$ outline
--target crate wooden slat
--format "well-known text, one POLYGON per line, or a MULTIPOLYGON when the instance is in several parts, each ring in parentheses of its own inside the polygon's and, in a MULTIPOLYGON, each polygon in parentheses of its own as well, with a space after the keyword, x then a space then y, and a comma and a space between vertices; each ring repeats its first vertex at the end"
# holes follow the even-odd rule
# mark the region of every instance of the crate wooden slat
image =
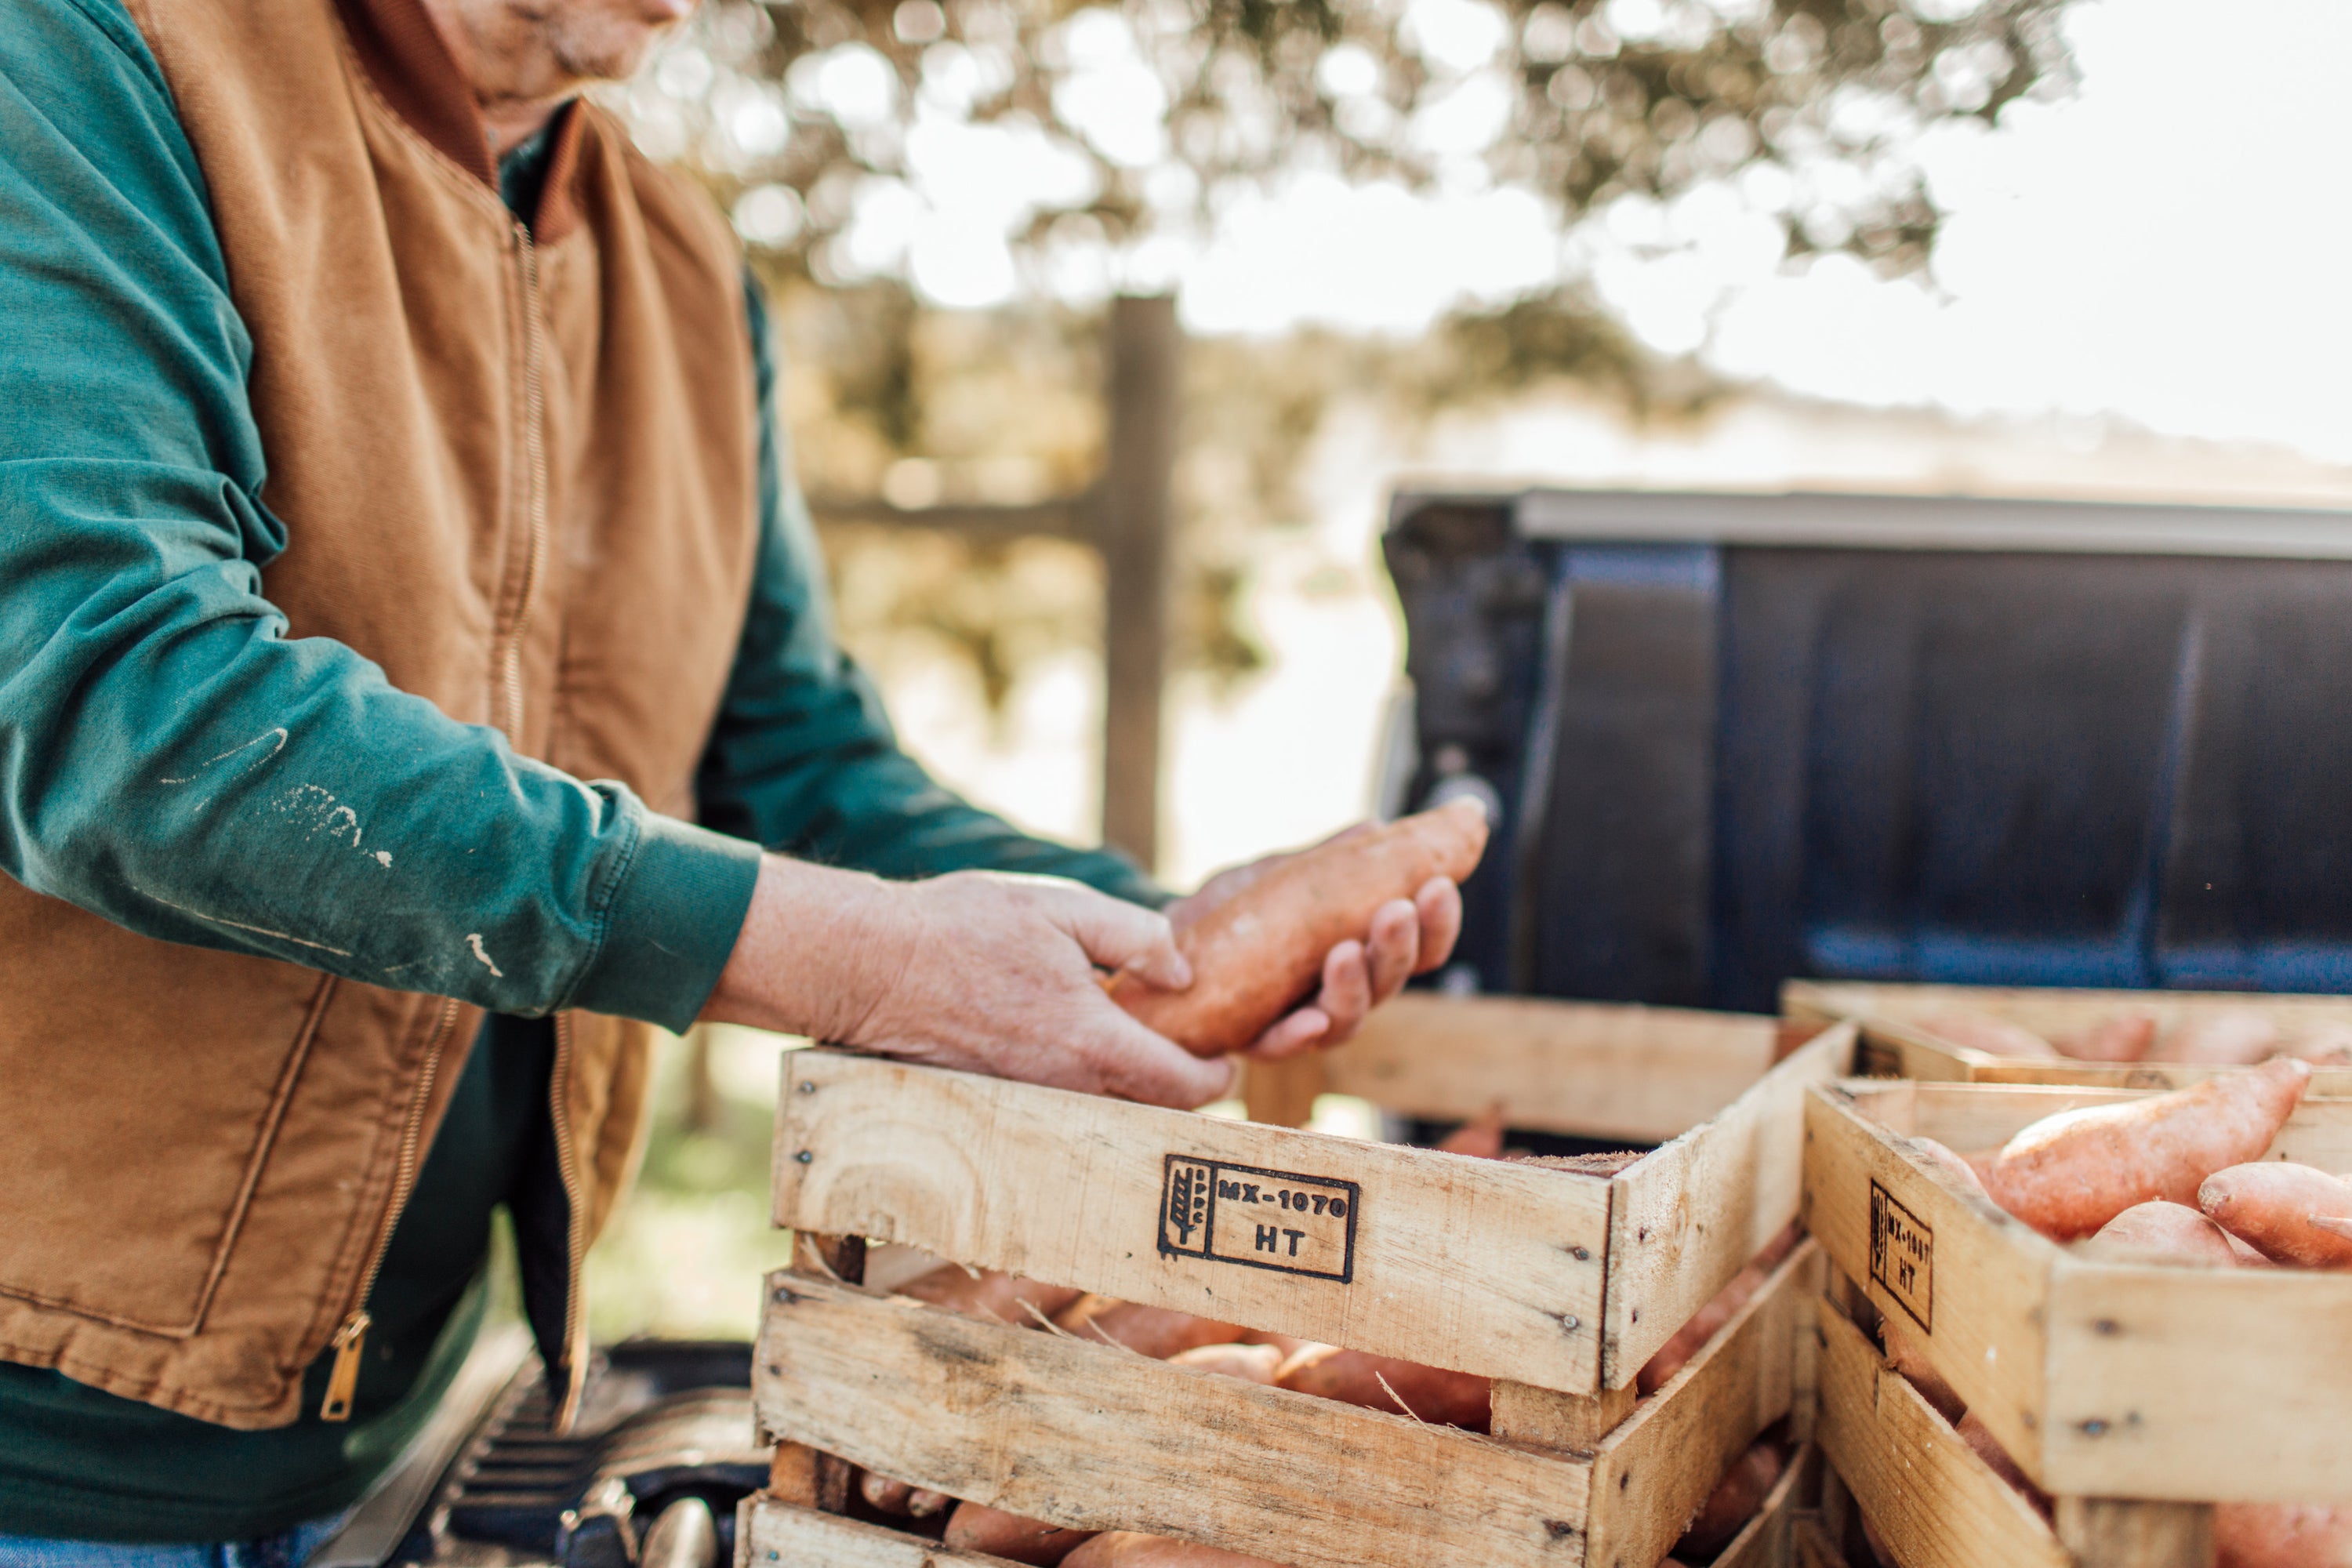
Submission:
POLYGON ((735 1568, 1020 1568, 1003 1558, 946 1549, 935 1541, 787 1503, 756 1492, 739 1504, 735 1568))
MULTIPOLYGON (((1603 1179, 1105 1100, 1004 1081, 816 1050, 788 1054, 779 1108, 774 1218, 781 1226, 913 1245, 933 1254, 1246 1325, 1584 1396, 1629 1386, 1641 1365, 1796 1213, 1801 1095, 1851 1068, 1853 1030, 1835 1027, 1772 1066, 1769 1019, 1736 1029, 1708 1032, 1719 1069, 1697 1082, 1682 1134, 1614 1178, 1603 1179), (1257 1194, 1257 1205, 1235 1209, 1219 1257, 1162 1226, 1178 1172, 1207 1172, 1257 1194), (1309 1224, 1265 1201, 1292 1188, 1349 1202, 1347 1225, 1309 1224), (1745 1089, 1722 1103, 1733 1065, 1747 1075, 1745 1089), (1272 1228, 1276 1256, 1258 1257, 1258 1245, 1272 1228)), ((1565 1028, 1538 1054, 1523 1028, 1488 1053, 1458 1022, 1459 1001, 1416 1008, 1427 1052, 1444 1054, 1482 1108, 1528 1072, 1592 1084, 1597 1103, 1622 1094, 1610 1085, 1648 1070, 1615 1032, 1603 1040, 1565 1028)), ((1682 1039, 1683 1017, 1653 1013, 1658 1041, 1682 1039)))
MULTIPOLYGON (((2163 1026, 2215 1013, 2252 1011, 2270 1016, 2284 1030, 2352 1024, 2352 997, 2263 994, 1931 985, 1796 980, 1782 986, 1782 1013, 1792 1020, 1823 1023, 1852 1019, 1861 1025, 1861 1070, 1876 1075, 1930 1081, 2103 1086, 2122 1089, 2174 1089, 2234 1068, 2195 1064, 2150 1062, 2123 1064, 2004 1058, 1959 1045, 1920 1026, 1920 1020, 1945 1007, 1965 1008, 2019 1025, 2047 1038, 2090 1026, 2122 1011, 2153 1013, 2163 1026)), ((2312 1092, 2335 1097, 2352 1096, 2352 1067, 2318 1068, 2312 1092)))
MULTIPOLYGON (((739 1506, 735 1568, 1016 1568, 1003 1558, 948 1549, 926 1538, 798 1507, 755 1493, 739 1506)), ((1816 1479, 1819 1452, 1808 1447, 1792 1460, 1758 1513, 1714 1561, 1711 1568, 1787 1568, 1791 1562, 1792 1537, 1804 1497, 1816 1479)))
POLYGON ((1757 1515, 1714 1560, 1709 1568, 1790 1568, 1794 1554, 1794 1533, 1804 1507, 1817 1486, 1822 1455, 1810 1444, 1794 1456, 1757 1515))
MULTIPOLYGON (((2352 1393, 2352 1275, 2279 1270, 2205 1270, 2103 1263, 2076 1256, 1934 1174, 1902 1135, 1923 1134, 1964 1151, 1988 1145, 2058 1110, 2119 1099, 2125 1091, 2026 1086, 1853 1082, 1809 1090, 1805 1119, 1805 1197, 1809 1226, 1834 1264, 1879 1310, 1911 1321, 1939 1372, 2029 1475, 2060 1497, 2181 1501, 2352 1501, 2352 1446, 2341 1442, 2352 1393), (1893 1239, 1900 1228, 1917 1242, 1874 1253, 1874 1234, 1893 1239)), ((2352 1101, 2306 1098, 2270 1152, 2333 1170, 2352 1169, 2352 1101)))
POLYGON ((1512 1127, 1653 1143, 1673 1139, 1722 1110, 1755 1084, 1773 1064, 1780 1025, 1770 1017, 1627 1005, 1566 1003, 1522 997, 1452 997, 1408 992, 1371 1014, 1345 1048, 1294 1058, 1286 1070, 1311 1072, 1315 1090, 1361 1097, 1394 1112, 1438 1121, 1467 1121, 1500 1102, 1512 1127))
POLYGON ((2072 1560, 2042 1517, 1977 1457, 1906 1380, 1885 1363, 1870 1339, 1826 1301, 1820 1313, 1822 1349, 1816 1441, 1873 1524, 1906 1568, 2072 1568, 2072 1560))
POLYGON ((1158 1363, 1115 1348, 963 1317, 832 1282, 778 1273, 754 1360, 753 1397, 764 1429, 912 1483, 1076 1529, 1128 1528, 1192 1539, 1304 1568, 1414 1568, 1450 1561, 1507 1568, 1570 1563, 1648 1568, 1664 1555, 1731 1458, 1790 1409, 1792 1342, 1820 1286, 1820 1252, 1810 1245, 1792 1256, 1704 1352, 1590 1455, 1559 1454, 1158 1363))

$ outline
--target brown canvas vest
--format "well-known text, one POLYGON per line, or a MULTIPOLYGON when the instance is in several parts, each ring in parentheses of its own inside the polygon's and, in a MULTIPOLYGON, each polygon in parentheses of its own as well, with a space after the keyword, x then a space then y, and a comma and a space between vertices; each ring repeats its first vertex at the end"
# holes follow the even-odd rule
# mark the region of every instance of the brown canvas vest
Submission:
MULTIPOLYGON (((414 0, 134 0, 205 177, 235 302, 255 345, 249 387, 268 467, 267 500, 290 538, 264 583, 297 637, 337 638, 458 721, 499 727, 519 749, 582 778, 622 779, 658 810, 682 815, 740 636, 756 541, 756 416, 739 263, 730 234, 705 199, 641 160, 611 119, 584 101, 566 110, 533 232, 504 209, 477 110, 414 0)), ((0 1150, 0 1355, 211 1422, 265 1428, 296 1416, 302 1373, 352 1319, 479 1020, 457 1002, 338 980, 289 963, 151 941, 0 877, 0 1079, 9 1100, 0 1150)), ((649 1028, 572 1014, 560 1018, 551 1107, 572 1214, 571 1372, 582 1363, 578 1261, 634 1167, 647 1088, 649 1028)))

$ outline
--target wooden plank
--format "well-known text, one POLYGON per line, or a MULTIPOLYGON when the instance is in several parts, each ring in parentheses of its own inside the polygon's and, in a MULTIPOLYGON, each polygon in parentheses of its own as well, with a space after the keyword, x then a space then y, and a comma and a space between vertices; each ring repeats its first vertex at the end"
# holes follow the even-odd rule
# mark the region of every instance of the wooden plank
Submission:
MULTIPOLYGON (((2352 1002, 2339 996, 1876 984, 1790 981, 1782 989, 1784 1013, 1799 1019, 1852 1018, 1861 1021, 1866 1070, 1926 1080, 2103 1086, 2118 1089, 2173 1089, 2238 1068, 2169 1063, 2109 1064, 2001 1058, 1951 1043, 1917 1026, 1918 1020, 1946 1007, 1959 1007, 2000 1017, 2048 1037, 2074 1032, 2123 1011, 2152 1012, 2164 1025, 2219 1012, 2258 1012, 2273 1018, 2288 1034, 2328 1026, 2352 1026, 2352 1002)), ((2352 1096, 2352 1068, 2322 1068, 2315 1079, 2315 1093, 2352 1096)))
POLYGON ((1399 996, 1370 1016, 1354 1040, 1326 1054, 1327 1090, 1362 1097, 1400 1113, 1446 1121, 1467 1120, 1500 1100, 1508 1125, 1648 1143, 1672 1139, 1721 1110, 1757 1081, 1772 1063, 1777 1026, 1771 1018, 1677 1009, 1490 996, 1454 997, 1418 992, 1399 996))
POLYGON ((2035 1509, 1982 1462, 1905 1378, 1884 1364, 1875 1346, 1843 1314, 1825 1307, 1820 1314, 1821 1402, 1816 1438, 1830 1463, 1905 1568, 2072 1568, 2066 1552, 2035 1509))
MULTIPOLYGON (((2072 1256, 1993 1208, 1949 1189, 1891 1131, 1835 1089, 1816 1092, 1808 1106, 1807 1194, 1812 1229, 1876 1310, 1907 1323, 1942 1373, 2030 1475, 2053 1494, 2154 1500, 2352 1501, 2352 1451, 2332 1438, 2352 1405, 2352 1360, 2313 1348, 2352 1342, 2352 1275, 2281 1270, 2203 1271, 2097 1262, 2072 1256), (1916 1245, 1918 1284, 1904 1289, 1902 1247, 1893 1247, 1872 1271, 1873 1215, 1894 1215, 1916 1245)), ((1876 1097, 1884 1106, 1907 1108, 1912 1126, 1957 1148, 1986 1145, 2055 1110, 2127 1098, 2117 1091, 2014 1087, 1921 1085, 1876 1097)), ((2270 1152, 2332 1169, 2352 1168, 2352 1103, 2306 1099, 2270 1152)))
POLYGON ((1172 599, 1172 476, 1176 460, 1183 337, 1171 295, 1115 298, 1107 325, 1108 429, 1104 475, 1090 493, 1094 524, 1105 571, 1104 635, 1105 684, 1102 825, 1104 842, 1125 851, 1149 871, 1157 863, 1162 712, 1172 599))
POLYGON ((1791 980, 1782 986, 1783 1014, 1827 1022, 1849 1018, 1905 1023, 1948 1007, 1965 1008, 2009 1020, 2046 1037, 2081 1029, 2126 1010, 2149 1012, 2165 1023, 2221 1012, 2255 1011, 2276 1019, 2284 1027, 2352 1023, 2352 999, 2337 995, 2078 988, 1992 987, 1791 980))
POLYGON ((1649 1568, 1665 1555, 1730 1465, 1765 1428, 1789 1413, 1793 1393, 1792 1363, 1798 1323, 1809 1298, 1819 1294, 1822 1279, 1821 1249, 1808 1242, 1783 1262, 1768 1282, 1690 1363, 1602 1442, 1594 1459, 1588 1568, 1649 1568))
POLYGON ((1801 1518, 1792 1525, 1790 1560, 1796 1568, 1848 1568, 1846 1556, 1837 1548, 1819 1518, 1801 1518))
POLYGON ((1830 1081, 1849 1069, 1853 1049, 1853 1026, 1842 1025, 1815 1038, 1764 1074, 1718 1114, 1651 1153, 1612 1180, 1610 1248, 1601 1356, 1603 1384, 1623 1387, 1683 1324, 1798 1215, 1802 1184, 1801 1100, 1809 1086, 1830 1081))
POLYGON ((1491 1433, 1495 1437, 1591 1458, 1603 1438, 1631 1415, 1637 1402, 1636 1390, 1630 1386, 1587 1395, 1560 1393, 1497 1379, 1490 1388, 1491 1433))
POLYGON ((1788 1568, 1793 1550, 1792 1534, 1802 1500, 1816 1484, 1821 1458, 1818 1449, 1809 1445, 1797 1453, 1755 1517, 1714 1560, 1709 1568, 1788 1568))
POLYGON ((812 1511, 761 1493, 753 1493, 739 1504, 735 1568, 1017 1568, 1006 1560, 983 1554, 951 1551, 932 1541, 873 1525, 812 1511))
POLYGON ((900 1299, 775 1274, 752 1370, 754 1403, 767 1428, 911 1483, 1074 1528, 1128 1528, 1194 1540, 1306 1568, 1423 1568, 1430 1563, 1475 1563, 1497 1568, 1544 1568, 1581 1563, 1591 1468, 1455 1430, 1154 1362, 1122 1351, 949 1314, 900 1299))
POLYGON ((1855 1110, 1843 1088, 1814 1088, 1807 1093, 1804 1154, 1807 1225, 1837 1267, 1862 1287, 1881 1313, 1900 1313, 1956 1390, 2029 1474, 2038 1474, 2048 1340, 2043 1324, 2055 1248, 2019 1222, 1945 1185, 1896 1133, 1855 1110), (1874 1228, 1889 1241, 1874 1270, 1874 1228))
POLYGON ((2209 1505, 2126 1501, 2104 1499, 2063 1498, 2057 1500, 2057 1531, 2079 1568, 2212 1568, 2215 1553, 2212 1510, 2209 1505))
POLYGON ((2042 1484, 2053 1492, 2113 1498, 2352 1503, 2352 1446, 2343 1441, 2352 1410, 2352 1275, 2281 1270, 2199 1270, 2099 1264, 2067 1257, 2053 1270, 2049 1321, 2051 1366, 2043 1434, 2042 1484))
POLYGON ((1268 1330, 1572 1393, 1597 1389, 1609 1185, 1598 1178, 1150 1108, 970 1075, 814 1050, 793 1054, 779 1110, 774 1215, 780 1225, 906 1243, 955 1259, 1268 1330), (1194 1225, 1181 1228, 1164 1216, 1179 1184, 1195 1193, 1194 1225))
POLYGON ((1317 1098, 1326 1090, 1326 1058, 1323 1052, 1312 1051, 1275 1062, 1244 1061, 1242 1088, 1248 1121, 1260 1123, 1297 1128, 1306 1126, 1312 1118, 1317 1098))

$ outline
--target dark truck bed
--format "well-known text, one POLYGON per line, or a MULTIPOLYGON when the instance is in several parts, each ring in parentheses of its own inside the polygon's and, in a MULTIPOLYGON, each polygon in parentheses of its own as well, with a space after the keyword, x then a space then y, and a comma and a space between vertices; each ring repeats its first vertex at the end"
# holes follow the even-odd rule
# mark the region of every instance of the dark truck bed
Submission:
POLYGON ((1408 624, 1413 743, 1394 805, 1466 788, 1500 802, 1503 831, 1473 884, 1456 984, 1543 994, 1769 1010, 1790 975, 1995 984, 2321 991, 2352 990, 2352 513, 1825 495, 1746 496, 1538 490, 1494 497, 1407 491, 1395 496, 1384 549, 1408 624))

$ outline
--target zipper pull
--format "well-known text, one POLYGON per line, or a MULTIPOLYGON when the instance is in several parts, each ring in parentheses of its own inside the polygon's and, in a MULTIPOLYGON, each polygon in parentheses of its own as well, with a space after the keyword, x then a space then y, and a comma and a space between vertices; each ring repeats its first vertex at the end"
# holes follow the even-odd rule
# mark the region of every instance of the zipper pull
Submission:
POLYGON ((361 1356, 372 1319, 363 1309, 358 1310, 339 1328, 331 1342, 336 1352, 319 1416, 323 1422, 349 1421, 361 1367, 361 1356))

